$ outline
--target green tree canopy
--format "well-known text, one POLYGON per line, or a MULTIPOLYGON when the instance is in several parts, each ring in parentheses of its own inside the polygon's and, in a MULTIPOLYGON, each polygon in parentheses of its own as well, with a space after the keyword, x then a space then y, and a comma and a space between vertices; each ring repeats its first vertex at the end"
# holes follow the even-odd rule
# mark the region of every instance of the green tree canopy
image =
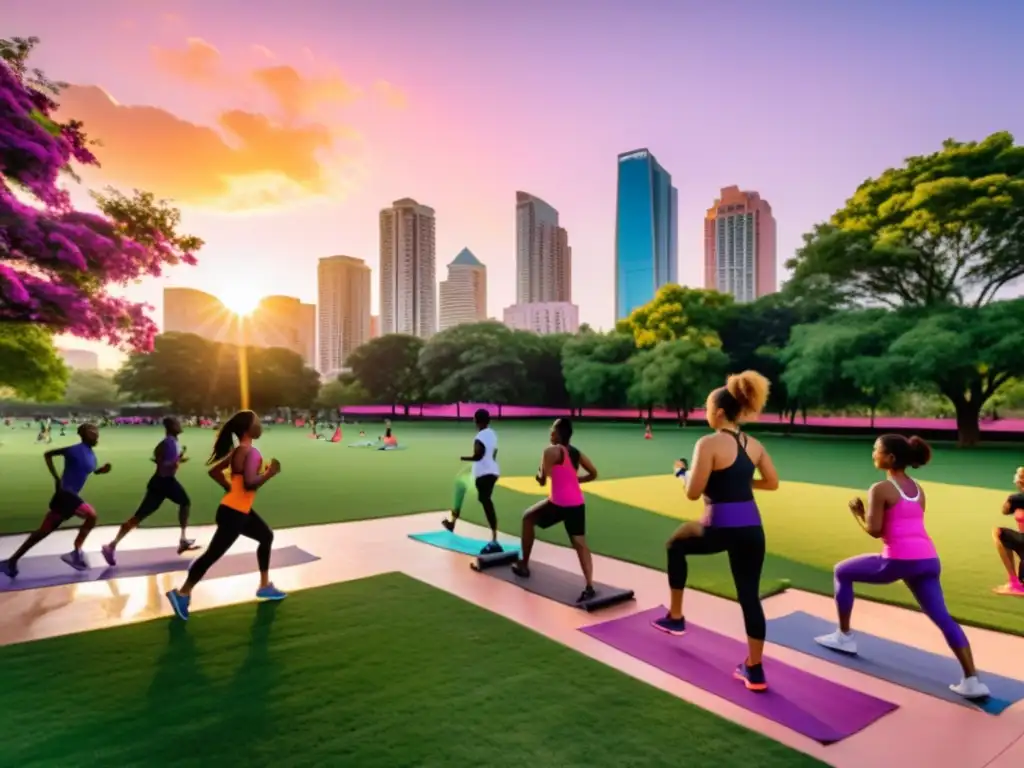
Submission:
POLYGON ((384 404, 411 403, 421 398, 423 385, 418 366, 420 353, 424 345, 422 340, 413 336, 398 334, 389 334, 372 340, 353 351, 346 362, 356 380, 375 403, 384 404))
POLYGON ((633 380, 634 371, 627 363, 636 351, 633 335, 613 332, 606 334, 591 332, 578 335, 568 340, 563 348, 562 364, 566 387, 572 403, 576 407, 597 407, 616 408, 628 405, 628 392, 633 380))
POLYGON ((689 288, 670 284, 661 287, 651 302, 634 310, 629 317, 617 323, 616 330, 620 333, 633 335, 637 348, 644 349, 652 347, 660 342, 690 337, 699 342, 701 336, 717 331, 721 328, 730 308, 734 306, 732 296, 715 291, 689 288))
POLYGON ((948 140, 937 153, 909 158, 903 167, 886 170, 880 177, 864 182, 841 210, 804 237, 804 245, 787 265, 792 271, 795 286, 814 278, 825 277, 847 302, 901 306, 984 305, 1004 286, 1024 275, 1024 147, 1016 146, 1010 133, 991 134, 985 141, 964 143, 948 140))
POLYGON ((106 371, 90 370, 72 370, 69 377, 63 399, 66 404, 93 408, 114 406, 122 399, 112 374, 106 371))
POLYGON ((634 373, 634 380, 629 391, 630 400, 636 405, 647 408, 659 405, 675 409, 684 417, 705 398, 716 385, 720 385, 728 364, 728 358, 720 347, 720 343, 704 343, 687 337, 663 342, 652 348, 640 351, 630 360, 634 373))
POLYGON ((524 362, 520 354, 525 338, 500 323, 491 321, 480 323, 459 325, 437 334, 428 341, 419 356, 419 368, 430 397, 440 402, 459 402, 472 401, 506 404, 516 402, 523 391, 527 380, 524 362))
POLYGON ((53 343, 53 335, 42 326, 3 322, 0 325, 0 388, 10 389, 17 397, 42 402, 58 401, 62 396, 67 383, 69 372, 53 343))

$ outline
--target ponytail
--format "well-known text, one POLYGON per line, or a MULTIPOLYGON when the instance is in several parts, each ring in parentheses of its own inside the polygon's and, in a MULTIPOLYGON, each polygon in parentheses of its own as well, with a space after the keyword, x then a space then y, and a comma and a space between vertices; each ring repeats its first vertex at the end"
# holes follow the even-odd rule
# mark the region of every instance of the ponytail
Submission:
POLYGON ((252 426, 256 417, 254 412, 250 410, 244 410, 236 413, 222 425, 216 437, 212 452, 207 461, 207 465, 213 465, 227 457, 234 448, 234 440, 243 436, 252 426))

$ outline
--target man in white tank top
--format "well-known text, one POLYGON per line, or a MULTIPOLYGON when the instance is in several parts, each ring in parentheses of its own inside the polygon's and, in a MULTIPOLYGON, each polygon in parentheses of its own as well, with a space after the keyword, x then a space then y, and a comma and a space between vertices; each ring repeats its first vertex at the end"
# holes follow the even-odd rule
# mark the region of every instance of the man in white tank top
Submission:
MULTIPOLYGON (((492 497, 494 489, 500 475, 500 469, 497 461, 498 441, 496 433, 490 426, 490 415, 486 409, 478 409, 473 418, 478 431, 474 441, 474 452, 472 456, 463 456, 460 460, 473 462, 472 471, 479 500, 483 508, 492 536, 491 542, 482 550, 482 554, 490 554, 503 551, 497 540, 497 516, 492 497)), ((453 531, 462 509, 453 509, 451 518, 442 521, 443 526, 449 531, 453 531)))

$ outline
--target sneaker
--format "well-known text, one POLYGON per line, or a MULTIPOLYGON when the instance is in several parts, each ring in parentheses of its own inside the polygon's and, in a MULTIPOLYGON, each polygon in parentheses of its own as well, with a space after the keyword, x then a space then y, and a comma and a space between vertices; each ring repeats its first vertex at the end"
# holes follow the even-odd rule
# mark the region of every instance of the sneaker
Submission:
POLYGON ((678 619, 672 618, 670 614, 666 614, 663 618, 653 621, 652 626, 658 630, 674 636, 683 636, 686 632, 686 624, 684 616, 678 619))
POLYGON ((277 601, 285 599, 287 595, 272 584, 268 584, 268 585, 259 589, 256 594, 257 599, 272 601, 277 601))
POLYGON ((176 552, 180 555, 190 551, 194 551, 200 549, 200 546, 196 545, 194 539, 181 539, 176 552))
POLYGON ((737 667, 734 673, 735 678, 744 682, 746 688, 753 692, 765 692, 768 688, 762 664, 749 666, 744 662, 737 667))
POLYGON ((446 518, 442 520, 442 526, 449 532, 453 533, 455 526, 455 520, 453 519, 446 518))
POLYGON ((850 655, 857 655, 857 645, 852 633, 844 633, 837 629, 835 632, 814 638, 816 643, 822 646, 838 652, 850 655))
POLYGON ((110 544, 101 546, 101 553, 107 564, 112 567, 116 565, 116 554, 114 545, 110 544))
POLYGON ((166 596, 174 612, 179 619, 187 621, 189 617, 190 596, 181 595, 176 589, 166 593, 166 596))
POLYGON ((592 585, 587 585, 584 589, 579 597, 576 601, 579 604, 587 602, 596 597, 596 591, 592 585))
POLYGON ((521 561, 518 561, 511 566, 511 570, 514 575, 520 578, 530 578, 530 571, 528 566, 521 561))
POLYGON ((975 675, 971 677, 966 677, 958 684, 948 686, 950 690, 968 700, 981 699, 988 697, 990 694, 989 688, 979 680, 975 675))
POLYGON ((7 578, 13 579, 17 577, 18 573, 17 563, 13 561, 8 560, 0 564, 0 571, 9 577, 7 578))
POLYGON ((75 550, 67 554, 61 556, 61 560, 71 567, 79 571, 84 571, 88 569, 89 565, 84 554, 79 550, 75 550))
POLYGON ((496 541, 491 541, 481 550, 480 554, 485 555, 501 553, 504 551, 500 544, 496 541))
POLYGON ((995 588, 993 590, 996 594, 1010 596, 1024 596, 1024 585, 1016 581, 1012 581, 1008 583, 995 588))

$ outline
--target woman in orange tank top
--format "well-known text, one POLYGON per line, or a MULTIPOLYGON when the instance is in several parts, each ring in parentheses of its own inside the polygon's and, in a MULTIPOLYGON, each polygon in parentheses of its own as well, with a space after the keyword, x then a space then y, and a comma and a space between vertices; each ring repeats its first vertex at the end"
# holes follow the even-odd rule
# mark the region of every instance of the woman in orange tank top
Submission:
POLYGON ((207 463, 211 466, 209 476, 224 488, 225 492, 216 514, 216 530, 206 551, 193 563, 183 586, 166 594, 176 615, 183 620, 188 620, 192 589, 203 577, 211 566, 224 555, 241 535, 258 542, 257 559, 260 576, 260 586, 256 593, 258 600, 282 600, 287 595, 272 584, 269 577, 270 556, 274 535, 268 524, 252 509, 256 493, 263 484, 280 473, 280 463, 274 458, 265 471, 260 453, 252 444, 262 434, 262 425, 253 411, 240 411, 225 422, 218 433, 212 453, 207 463), (230 471, 230 480, 225 474, 230 471))

